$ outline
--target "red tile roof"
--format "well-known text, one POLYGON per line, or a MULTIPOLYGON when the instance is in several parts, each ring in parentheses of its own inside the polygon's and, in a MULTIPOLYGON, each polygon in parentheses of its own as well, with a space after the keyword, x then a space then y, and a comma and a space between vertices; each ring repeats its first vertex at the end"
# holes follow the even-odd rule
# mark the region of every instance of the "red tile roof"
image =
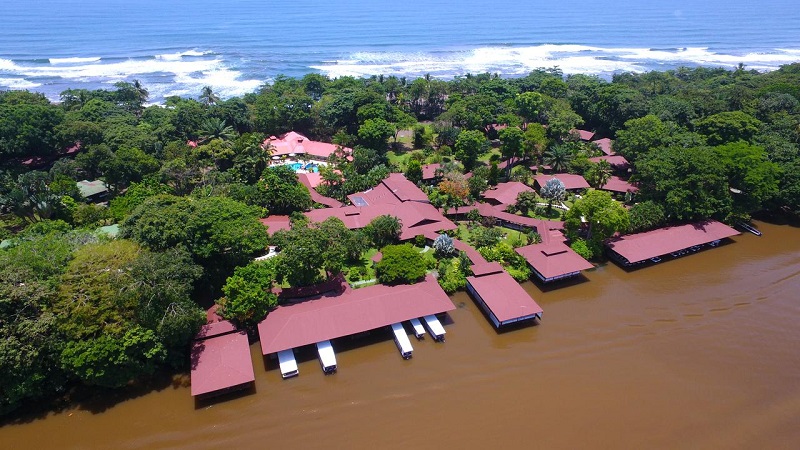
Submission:
POLYGON ((272 215, 268 217, 260 219, 260 222, 264 225, 268 227, 267 232, 271 236, 276 232, 280 230, 289 230, 291 227, 289 216, 285 215, 272 215))
POLYGON ((503 183, 499 183, 495 188, 487 190, 483 195, 484 198, 505 205, 511 205, 516 203, 518 194, 525 192, 534 192, 533 189, 521 182, 507 182, 503 183))
POLYGON ((606 242, 607 247, 624 258, 630 263, 634 263, 699 245, 740 234, 736 230, 720 222, 712 220, 696 223, 662 228, 642 233, 627 235, 611 239, 606 242))
POLYGON ((350 229, 359 229, 365 227, 375 218, 382 215, 390 215, 398 217, 402 223, 401 240, 411 239, 418 235, 426 235, 430 232, 438 232, 457 228, 458 227, 446 218, 431 204, 410 201, 398 204, 379 204, 360 207, 352 206, 337 208, 315 209, 304 214, 315 222, 320 222, 329 217, 338 217, 350 229))
POLYGON ((636 192, 640 189, 637 186, 633 185, 627 181, 620 178, 616 176, 611 176, 605 185, 600 188, 600 190, 623 193, 630 192, 636 192))
POLYGON ((591 141, 595 134, 594 132, 586 130, 574 129, 569 131, 572 132, 570 133, 574 132, 578 134, 581 140, 587 141, 591 141))
POLYGON ((317 173, 302 173, 297 175, 299 181, 308 188, 312 201, 332 208, 338 208, 344 205, 340 202, 332 198, 324 196, 318 193, 315 188, 321 183, 321 176, 317 173))
POLYGON ((428 197, 422 190, 400 173, 392 173, 379 184, 375 187, 366 191, 349 195, 348 198, 355 206, 362 206, 380 204, 397 204, 408 201, 414 201, 418 202, 429 203, 428 197))
POLYGON ((597 163, 603 160, 607 161, 613 167, 619 169, 626 169, 630 167, 629 163, 622 155, 613 155, 588 158, 590 162, 597 163))
POLYGON ((529 245, 514 250, 523 256, 534 269, 540 274, 544 280, 552 279, 583 270, 594 268, 594 266, 572 250, 571 248, 562 242, 554 242, 529 245))
POLYGON ((436 163, 434 164, 428 164, 422 166, 422 180, 432 180, 436 178, 436 170, 440 168, 441 164, 436 163))
POLYGON ((198 333, 195 335, 194 339, 197 340, 205 339, 231 333, 236 331, 236 326, 232 322, 225 320, 221 320, 219 321, 215 321, 202 326, 198 333))
POLYGON ((253 382, 255 378, 247 334, 243 331, 227 334, 194 342, 191 351, 191 394, 195 396, 207 394, 253 382))
POLYGON ((471 269, 474 276, 482 276, 505 271, 502 266, 499 262, 482 262, 480 263, 476 263, 471 266, 471 269))
MULTIPOLYGON (((272 155, 277 156, 285 156, 293 153, 297 155, 304 154, 319 157, 323 159, 329 158, 337 149, 337 145, 323 142, 313 141, 302 135, 296 132, 292 131, 283 135, 279 138, 272 136, 264 141, 264 146, 271 145, 273 148, 272 155)), ((345 148, 346 154, 351 152, 350 148, 345 148)))
POLYGON ((612 155, 615 153, 612 148, 613 142, 610 138, 604 138, 593 141, 594 144, 598 145, 603 153, 608 156, 612 155))
POLYGON ((498 271, 491 270, 480 272, 486 274, 467 277, 468 283, 501 325, 505 322, 517 320, 542 314, 543 310, 519 284, 506 272, 502 269, 498 271))
POLYGON ((456 308, 431 274, 424 281, 413 285, 403 285, 393 286, 377 285, 350 291, 338 296, 320 298, 290 305, 280 306, 271 312, 258 326, 262 351, 264 355, 340 337, 351 335, 430 314, 439 314, 456 308))
POLYGON ((566 190, 585 189, 590 187, 587 181, 581 175, 562 173, 556 174, 536 175, 534 178, 535 184, 538 184, 540 190, 544 186, 546 182, 553 178, 558 178, 564 185, 566 190))

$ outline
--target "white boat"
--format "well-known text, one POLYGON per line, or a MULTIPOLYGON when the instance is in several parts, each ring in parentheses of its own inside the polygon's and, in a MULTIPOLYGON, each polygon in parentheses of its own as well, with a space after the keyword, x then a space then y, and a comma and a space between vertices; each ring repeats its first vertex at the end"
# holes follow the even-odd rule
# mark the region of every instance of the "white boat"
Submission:
POLYGON ((423 317, 423 320, 427 328, 429 333, 435 341, 444 342, 445 338, 445 331, 443 327, 435 315, 428 315, 423 317))
POLYGON ((295 376, 299 374, 298 368, 292 348, 287 350, 284 350, 277 353, 280 368, 282 376, 285 379, 295 376))
POLYGON ((337 364, 335 354, 330 340, 326 340, 316 343, 320 364, 323 371, 327 374, 335 373, 337 369, 337 364))
POLYGON ((401 323, 395 323, 390 325, 394 335, 394 340, 402 357, 405 359, 409 359, 412 357, 413 347, 412 347, 405 330, 401 323))
POLYGON ((425 330, 419 319, 415 318, 413 318, 409 320, 409 321, 413 328, 415 337, 419 340, 424 339, 425 331, 425 330))

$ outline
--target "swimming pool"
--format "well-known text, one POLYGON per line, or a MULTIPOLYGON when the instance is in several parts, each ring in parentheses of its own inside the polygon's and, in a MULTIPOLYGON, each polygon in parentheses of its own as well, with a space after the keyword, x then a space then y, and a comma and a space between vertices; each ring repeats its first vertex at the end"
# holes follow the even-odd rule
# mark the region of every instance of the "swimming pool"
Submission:
POLYGON ((308 163, 304 164, 299 162, 293 162, 295 163, 286 164, 290 167, 296 172, 303 170, 315 173, 319 171, 319 165, 315 163, 308 163))

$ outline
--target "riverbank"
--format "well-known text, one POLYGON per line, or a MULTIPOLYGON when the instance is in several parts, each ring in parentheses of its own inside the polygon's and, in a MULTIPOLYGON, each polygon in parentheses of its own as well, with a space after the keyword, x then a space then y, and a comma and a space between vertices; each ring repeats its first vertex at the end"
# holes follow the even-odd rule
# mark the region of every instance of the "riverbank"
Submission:
POLYGON ((10 448, 154 448, 183 447, 202 448, 274 446, 322 447, 455 448, 542 446, 548 448, 792 448, 800 439, 795 419, 800 415, 800 356, 795 352, 800 339, 796 293, 800 286, 800 229, 758 222, 763 238, 745 234, 733 238, 734 243, 630 273, 611 263, 586 273, 586 282, 542 293, 532 282, 523 285, 545 310, 543 324, 498 335, 467 293, 451 297, 458 308, 450 314, 447 343, 416 342, 413 360, 401 360, 390 338, 337 353, 340 373, 325 378, 312 358, 300 363, 301 376, 285 382, 271 365, 266 372, 257 343, 250 348, 256 371, 256 393, 209 404, 195 404, 185 386, 171 386, 104 409, 74 409, 0 429, 0 440, 10 448))

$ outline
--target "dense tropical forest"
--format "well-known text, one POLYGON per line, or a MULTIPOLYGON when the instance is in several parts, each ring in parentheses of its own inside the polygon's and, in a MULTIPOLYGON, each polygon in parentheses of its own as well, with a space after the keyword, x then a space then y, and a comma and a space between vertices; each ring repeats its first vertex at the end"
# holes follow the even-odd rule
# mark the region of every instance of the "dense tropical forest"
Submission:
MULTIPOLYGON (((163 105, 147 105, 147 90, 137 82, 120 82, 112 90, 66 90, 58 103, 27 91, 0 91, 0 374, 0 414, 7 414, 27 404, 68 396, 77 388, 114 389, 145 381, 156 372, 186 370, 189 340, 206 320, 205 310, 216 302, 221 316, 252 326, 279 303, 271 287, 305 286, 345 270, 349 281, 374 277, 386 283, 413 281, 436 267, 446 292, 462 289, 468 261, 454 251, 452 239, 443 235, 432 244, 437 256, 421 257, 411 244, 398 245, 398 219, 384 215, 359 232, 348 230, 338 219, 310 224, 302 212, 318 206, 288 166, 272 166, 264 139, 291 131, 353 149, 352 157, 338 151, 321 171, 320 194, 344 201, 347 195, 374 187, 391 172, 403 172, 412 181, 421 182, 423 164, 440 163, 441 182, 425 189, 435 207, 457 208, 478 199, 489 186, 508 179, 527 183, 542 168, 583 175, 594 187, 602 186, 613 172, 608 163, 588 160, 602 154, 595 144, 579 139, 573 130, 580 128, 614 140, 613 149, 632 164, 624 176, 639 185, 638 193, 617 199, 592 189, 563 212, 552 205, 565 197, 558 185, 544 187, 539 195, 521 194, 515 207, 518 214, 564 219, 575 250, 587 257, 602 258, 601 241, 616 232, 643 231, 666 224, 710 218, 734 222, 761 211, 795 218, 800 212, 800 63, 769 73, 708 68, 616 75, 611 82, 585 75, 565 76, 555 68, 508 80, 488 73, 449 80, 386 77, 329 79, 314 73, 299 79, 281 77, 253 94, 222 100, 208 87, 195 99, 172 97, 163 105), (102 180, 110 191, 104 200, 87 199, 77 187, 80 180, 102 180), (272 214, 291 215, 292 227, 269 236, 259 220, 272 214), (581 235, 580 219, 597 215, 599 225, 595 236, 581 235), (254 262, 271 244, 281 249, 278 257, 254 262), (374 267, 362 262, 383 248, 384 259, 374 267), (97 229, 119 224, 117 238, 97 229)), ((487 259, 503 261, 515 278, 525 281, 531 274, 512 248, 537 239, 535 232, 511 242, 489 224, 459 230, 487 259)), ((481 217, 468 215, 470 225, 481 217)))

